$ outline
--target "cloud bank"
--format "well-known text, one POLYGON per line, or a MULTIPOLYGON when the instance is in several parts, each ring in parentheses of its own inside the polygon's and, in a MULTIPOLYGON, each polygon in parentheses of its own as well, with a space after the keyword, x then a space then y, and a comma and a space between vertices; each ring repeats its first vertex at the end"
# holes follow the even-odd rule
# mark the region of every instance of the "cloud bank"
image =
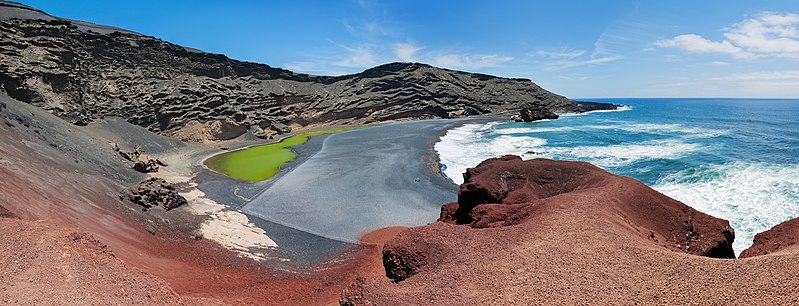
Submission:
POLYGON ((679 35, 671 39, 659 40, 654 45, 663 48, 675 48, 690 53, 713 53, 726 54, 738 59, 748 59, 768 57, 799 59, 799 14, 767 12, 758 15, 754 18, 746 19, 725 30, 723 34, 725 38, 719 41, 710 40, 697 34, 687 34, 679 35))

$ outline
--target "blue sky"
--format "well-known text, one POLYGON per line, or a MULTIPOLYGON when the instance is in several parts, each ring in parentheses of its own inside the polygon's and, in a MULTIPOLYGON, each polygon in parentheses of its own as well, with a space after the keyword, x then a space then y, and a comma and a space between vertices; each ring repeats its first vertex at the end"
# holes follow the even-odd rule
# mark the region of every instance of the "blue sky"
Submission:
POLYGON ((535 1, 429 1, 403 0, 389 1, 367 0, 317 1, 95 1, 21 0, 56 16, 117 26, 209 52, 222 53, 236 59, 258 62, 312 74, 342 74, 358 72, 379 64, 397 61, 416 61, 453 69, 530 79, 547 89, 571 97, 799 97, 799 0, 725 1, 573 1, 567 0, 535 1))

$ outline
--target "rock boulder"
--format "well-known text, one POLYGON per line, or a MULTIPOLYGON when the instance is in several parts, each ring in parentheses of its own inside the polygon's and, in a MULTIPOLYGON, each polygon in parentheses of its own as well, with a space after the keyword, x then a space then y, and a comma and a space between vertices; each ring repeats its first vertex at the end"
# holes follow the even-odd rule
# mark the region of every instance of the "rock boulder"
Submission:
POLYGON ((168 211, 188 203, 186 199, 178 194, 173 185, 160 178, 151 178, 122 191, 120 198, 131 202, 138 205, 142 206, 145 211, 153 207, 160 207, 168 211))
POLYGON ((558 119, 560 116, 551 111, 544 108, 538 107, 532 108, 527 108, 519 110, 519 115, 513 117, 512 119, 517 122, 531 122, 538 121, 546 119, 558 119))

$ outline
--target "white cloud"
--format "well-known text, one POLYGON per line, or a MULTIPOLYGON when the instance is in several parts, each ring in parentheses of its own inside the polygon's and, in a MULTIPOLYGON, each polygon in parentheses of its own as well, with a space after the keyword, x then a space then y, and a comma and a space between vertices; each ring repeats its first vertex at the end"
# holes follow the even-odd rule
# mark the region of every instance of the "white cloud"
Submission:
POLYGON ((513 57, 496 54, 479 54, 463 52, 433 50, 428 52, 420 52, 426 48, 412 43, 380 44, 373 44, 354 46, 343 45, 331 42, 341 48, 335 55, 319 56, 313 59, 300 61, 286 64, 285 67, 293 71, 304 73, 338 75, 358 72, 379 65, 391 62, 421 62, 444 68, 473 71, 488 68, 502 67, 506 63, 512 61, 513 57))
POLYGON ((343 57, 339 59, 334 62, 336 66, 350 68, 358 68, 369 67, 377 65, 381 63, 382 61, 378 59, 376 54, 368 47, 345 47, 347 53, 343 57))
POLYGON ((303 73, 315 75, 322 75, 335 76, 349 74, 353 72, 348 69, 342 69, 342 68, 327 64, 323 64, 320 62, 303 61, 287 64, 283 68, 299 73, 303 73))
POLYGON ((623 59, 623 57, 621 56, 608 56, 604 57, 594 58, 581 62, 578 62, 578 65, 592 65, 616 61, 623 59))
POLYGON ((725 40, 721 42, 714 42, 694 34, 683 34, 668 40, 660 40, 655 43, 656 46, 663 48, 675 48, 692 53, 722 53, 731 55, 737 58, 749 58, 753 55, 725 40))
POLYGON ((790 70, 788 71, 765 71, 757 72, 735 73, 727 76, 714 78, 713 80, 738 81, 792 81, 799 82, 799 70, 790 70))
POLYGON ((407 62, 413 62, 417 61, 415 57, 416 53, 425 48, 411 43, 399 43, 394 45, 393 49, 394 55, 402 61, 407 62))
POLYGON ((608 56, 592 57, 588 57, 580 59, 576 58, 569 58, 545 62, 539 67, 546 71, 555 71, 589 65, 595 65, 617 61, 623 59, 623 56, 617 55, 606 55, 608 56))
POLYGON ((735 73, 708 79, 710 82, 714 82, 727 90, 724 94, 745 97, 759 97, 782 98, 799 97, 799 87, 795 86, 799 83, 799 70, 786 70, 782 71, 760 71, 735 73))
POLYGON ((713 41, 696 34, 682 34, 671 39, 659 40, 654 45, 663 48, 676 48, 691 53, 716 53, 727 54, 737 58, 773 57, 799 59, 799 14, 766 12, 758 15, 754 18, 746 19, 727 29, 723 34, 725 39, 718 41, 713 41))
POLYGON ((355 22, 351 22, 348 20, 340 20, 340 22, 346 31, 350 34, 355 37, 364 38, 372 38, 392 35, 393 32, 391 28, 377 21, 373 20, 364 20, 355 22))
POLYGON ((730 64, 729 62, 721 61, 712 61, 711 64, 719 66, 729 66, 730 64))
POLYGON ((558 51, 549 51, 539 50, 534 52, 528 53, 528 56, 542 56, 552 58, 569 58, 569 59, 578 57, 583 55, 587 52, 584 50, 558 51))
POLYGON ((499 55, 484 55, 478 54, 472 55, 468 54, 448 53, 430 55, 425 61, 430 64, 436 66, 453 69, 463 69, 470 70, 493 67, 499 67, 503 64, 514 59, 511 57, 499 55))
POLYGON ((546 71, 555 71, 589 65, 596 65, 620 60, 625 57, 613 53, 603 46, 608 35, 604 34, 596 41, 594 50, 589 56, 587 50, 560 50, 562 51, 537 50, 526 54, 530 57, 536 59, 540 62, 539 68, 546 71))

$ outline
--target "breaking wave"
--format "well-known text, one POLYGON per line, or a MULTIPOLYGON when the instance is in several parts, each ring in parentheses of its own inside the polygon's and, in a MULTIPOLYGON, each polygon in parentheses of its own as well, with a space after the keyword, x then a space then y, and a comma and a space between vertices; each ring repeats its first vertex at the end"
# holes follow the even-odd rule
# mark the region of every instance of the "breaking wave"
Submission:
POLYGON ((734 250, 739 253, 753 243, 754 235, 799 215, 799 165, 785 166, 759 163, 736 162, 726 164, 701 167, 695 170, 688 170, 664 176, 653 188, 698 210, 729 221, 735 230, 734 250))

